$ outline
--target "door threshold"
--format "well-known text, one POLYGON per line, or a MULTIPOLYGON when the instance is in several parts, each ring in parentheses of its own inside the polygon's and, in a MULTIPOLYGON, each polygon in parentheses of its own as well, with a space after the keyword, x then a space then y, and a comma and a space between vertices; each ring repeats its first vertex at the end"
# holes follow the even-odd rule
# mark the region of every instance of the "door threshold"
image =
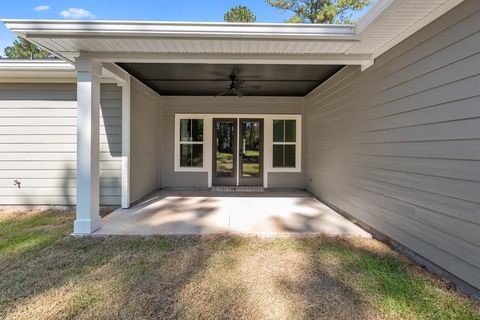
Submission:
POLYGON ((210 191, 219 192, 263 192, 266 190, 262 187, 258 186, 213 186, 210 191))

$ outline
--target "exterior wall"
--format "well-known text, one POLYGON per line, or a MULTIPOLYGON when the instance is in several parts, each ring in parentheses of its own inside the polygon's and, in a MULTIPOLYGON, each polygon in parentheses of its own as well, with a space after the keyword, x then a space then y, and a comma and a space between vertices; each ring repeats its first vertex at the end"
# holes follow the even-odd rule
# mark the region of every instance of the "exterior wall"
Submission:
POLYGON ((159 176, 160 158, 159 160, 160 152, 159 132, 160 118, 159 120, 160 111, 159 100, 160 96, 155 92, 136 79, 132 78, 131 83, 131 111, 130 158, 130 201, 133 202, 142 198, 158 189, 160 185, 159 176))
MULTIPOLYGON (((162 105, 163 129, 161 143, 163 147, 161 159, 162 159, 161 172, 162 187, 208 187, 208 177, 206 172, 174 172, 174 149, 175 113, 189 113, 234 114, 303 114, 303 98, 287 97, 244 97, 240 98, 234 97, 172 97, 162 97, 162 105)), ((303 173, 269 173, 268 179, 269 183, 269 187, 281 187, 304 188, 304 174, 303 173)), ((304 158, 302 155, 302 162, 304 158)))
POLYGON ((307 179, 308 189, 325 201, 369 225, 439 266, 480 289, 480 79, 480 1, 471 0, 463 3, 378 58, 372 67, 363 72, 357 66, 346 67, 308 96, 305 107, 305 121, 307 129, 307 179))
MULTIPOLYGON (((76 84, 24 84, 0 84, 0 205, 75 205, 76 187, 76 84), (21 188, 14 187, 14 180, 20 181, 21 188)), ((100 175, 100 204, 105 205, 119 205, 121 192, 121 88, 111 84, 101 85, 100 175)))

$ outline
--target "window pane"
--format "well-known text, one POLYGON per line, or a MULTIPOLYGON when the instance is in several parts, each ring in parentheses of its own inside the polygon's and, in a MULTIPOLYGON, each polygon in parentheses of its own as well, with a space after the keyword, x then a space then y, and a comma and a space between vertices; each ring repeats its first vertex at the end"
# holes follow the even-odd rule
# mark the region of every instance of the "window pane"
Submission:
POLYGON ((276 142, 284 142, 284 120, 273 120, 273 141, 276 142))
POLYGON ((203 167, 203 145, 199 144, 180 144, 180 167, 203 167))
POLYGON ((273 145, 273 167, 283 167, 284 161, 284 145, 273 145))
POLYGON ((295 154, 296 146, 294 145, 285 145, 284 153, 285 161, 284 166, 287 167, 295 167, 295 161, 296 157, 295 154))
POLYGON ((180 141, 199 141, 199 142, 203 141, 203 120, 201 119, 181 119, 180 122, 180 141))
POLYGON ((203 141, 203 120, 201 119, 192 119, 191 122, 192 123, 191 126, 192 126, 191 131, 191 136, 192 140, 190 141, 203 141))
POLYGON ((192 149, 192 145, 188 144, 181 144, 180 147, 180 165, 183 167, 190 167, 191 165, 192 149))
POLYGON ((295 142, 296 140, 296 120, 285 120, 285 142, 295 142))
POLYGON ((181 119, 180 122, 180 141, 191 141, 191 120, 189 119, 181 119))
POLYGON ((193 146, 191 166, 194 167, 202 167, 203 165, 203 145, 199 144, 195 144, 191 146, 193 146))

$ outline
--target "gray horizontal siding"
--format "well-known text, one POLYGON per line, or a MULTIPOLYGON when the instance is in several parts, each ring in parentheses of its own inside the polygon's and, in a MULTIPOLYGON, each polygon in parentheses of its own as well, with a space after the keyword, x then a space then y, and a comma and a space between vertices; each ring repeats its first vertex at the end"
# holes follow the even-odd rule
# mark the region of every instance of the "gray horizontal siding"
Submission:
MULTIPOLYGON (((76 88, 74 84, 0 84, 0 205, 75 205, 76 187, 76 118, 77 114, 76 103, 76 88), (21 189, 16 188, 13 184, 14 179, 21 181, 21 189)), ((121 89, 115 85, 105 83, 101 88, 100 171, 100 201, 102 205, 119 205, 121 193, 121 89)))
POLYGON ((480 24, 480 2, 472 0, 465 2, 375 60, 374 66, 363 72, 356 66, 346 67, 324 84, 307 96, 305 110, 308 189, 327 202, 361 220, 474 286, 480 289, 480 24))
POLYGON ((137 80, 132 78, 131 87, 131 110, 130 161, 130 201, 133 202, 140 199, 158 189, 160 185, 159 180, 159 152, 160 148, 159 141, 159 116, 160 112, 159 99, 160 96, 142 83, 137 80))

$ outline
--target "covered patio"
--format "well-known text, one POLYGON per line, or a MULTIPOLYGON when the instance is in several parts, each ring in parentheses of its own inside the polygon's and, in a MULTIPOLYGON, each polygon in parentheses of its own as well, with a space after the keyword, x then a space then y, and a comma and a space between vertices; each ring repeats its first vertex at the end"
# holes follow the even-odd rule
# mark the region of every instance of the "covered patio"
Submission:
POLYGON ((479 127, 480 71, 480 1, 444 0, 380 0, 354 25, 314 25, 139 21, 92 21, 4 20, 10 30, 68 62, 69 79, 59 74, 56 64, 36 67, 44 70, 40 84, 33 67, 22 71, 22 66, 11 64, 20 84, 7 82, 3 89, 12 113, 2 122, 16 129, 5 127, 4 201, 36 204, 76 204, 75 234, 256 233, 323 233, 348 236, 363 232, 303 191, 292 195, 289 190, 305 190, 331 207, 337 208, 391 239, 435 269, 450 273, 468 287, 480 288, 480 218, 480 134, 479 127), (249 195, 175 190, 205 190, 219 186, 252 186, 265 188, 268 192, 249 195), (101 220, 100 205, 123 207, 101 220), (11 187, 21 174, 21 187, 11 187), (285 192, 274 195, 270 189, 285 192), (17 164, 19 158, 27 163, 17 164))
MULTIPOLYGON (((210 188, 214 186, 261 186, 265 188, 307 190, 320 198, 319 184, 330 179, 315 168, 317 162, 318 137, 331 137, 331 132, 316 134, 316 128, 341 128, 330 123, 319 125, 324 113, 315 111, 338 100, 322 97, 317 108, 317 98, 346 72, 371 70, 377 57, 443 13, 450 7, 433 3, 424 7, 421 15, 404 18, 404 8, 395 2, 380 1, 355 25, 321 25, 198 23, 146 21, 94 21, 4 20, 7 27, 21 36, 75 65, 77 106, 76 189, 77 218, 74 225, 74 234, 111 233, 283 232, 330 232, 342 234, 354 229, 332 211, 305 193, 278 195, 201 194, 160 193, 136 206, 130 206, 158 189, 173 188, 210 188), (125 210, 117 211, 101 221, 98 207, 106 204, 120 205, 125 210), (118 92, 107 93, 99 88, 106 83, 118 84, 118 92), (119 110, 112 111, 113 99, 121 100, 119 110)), ((341 119, 355 115, 346 112, 334 119, 341 119)), ((330 149, 321 155, 333 154, 330 149)))
POLYGON ((284 191, 248 192, 229 192, 162 190, 146 198, 136 205, 128 209, 119 209, 104 217, 102 223, 102 228, 93 234, 98 235, 120 235, 133 234, 137 235, 178 234, 209 234, 228 233, 266 236, 283 235, 303 236, 320 234, 345 237, 370 237, 370 234, 311 196, 309 193, 300 190, 284 191))

